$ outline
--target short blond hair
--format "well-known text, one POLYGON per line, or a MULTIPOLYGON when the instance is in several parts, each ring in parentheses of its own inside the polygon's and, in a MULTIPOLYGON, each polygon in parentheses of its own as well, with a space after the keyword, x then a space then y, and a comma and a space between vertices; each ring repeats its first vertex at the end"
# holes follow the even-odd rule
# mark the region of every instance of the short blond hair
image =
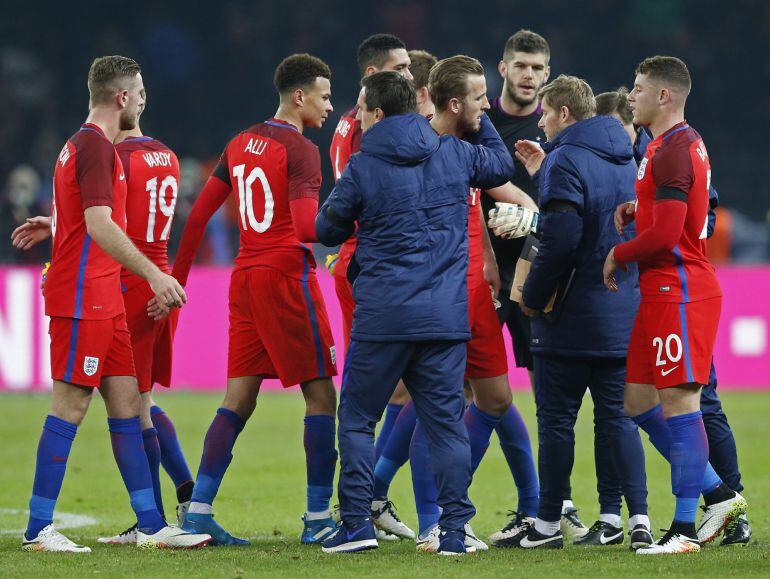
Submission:
POLYGON ((107 103, 115 93, 122 89, 126 80, 133 79, 141 72, 141 68, 136 61, 130 58, 117 55, 98 57, 92 62, 88 76, 88 85, 91 103, 95 105, 107 103))
POLYGON ((561 75, 540 89, 538 93, 539 98, 553 108, 558 109, 564 106, 568 108, 573 118, 578 121, 594 116, 596 112, 596 101, 590 85, 584 80, 574 76, 561 75))

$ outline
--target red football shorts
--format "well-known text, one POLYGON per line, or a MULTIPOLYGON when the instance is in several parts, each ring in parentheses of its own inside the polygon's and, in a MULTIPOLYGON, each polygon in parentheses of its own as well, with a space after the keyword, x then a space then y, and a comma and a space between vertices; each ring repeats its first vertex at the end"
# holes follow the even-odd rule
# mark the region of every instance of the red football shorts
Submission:
POLYGON ((104 320, 82 320, 73 318, 51 317, 49 331, 51 342, 51 371, 53 379, 81 386, 98 387, 103 377, 114 376, 135 376, 135 372, 130 337, 126 322, 125 313, 113 318, 104 320))
POLYGON ((229 320, 228 377, 258 376, 280 379, 285 388, 317 378, 336 376, 336 353, 321 290, 314 273, 302 280, 289 277, 275 270, 265 268, 236 271, 232 274, 229 297, 229 320))
POLYGON ((631 335, 627 358, 627 383, 652 384, 659 389, 677 386, 688 383, 708 384, 721 307, 721 296, 689 303, 644 302, 640 305, 631 335))
POLYGON ((467 344, 467 357, 465 377, 469 379, 478 378, 490 378, 507 374, 508 368, 502 330, 494 305, 489 286, 484 282, 469 291, 469 320, 472 339, 467 344))
POLYGON ((171 382, 173 340, 178 321, 179 309, 174 307, 167 317, 159 321, 152 320, 147 313, 147 303, 154 295, 148 283, 141 282, 126 290, 123 294, 126 311, 127 323, 130 333, 138 386, 140 393, 150 392, 154 383, 169 387, 171 382))
POLYGON ((335 285, 335 290, 340 306, 343 323, 344 338, 345 342, 344 346, 346 350, 350 341, 350 334, 355 304, 352 292, 352 287, 347 278, 347 264, 340 264, 339 260, 337 265, 334 269, 333 277, 335 285))

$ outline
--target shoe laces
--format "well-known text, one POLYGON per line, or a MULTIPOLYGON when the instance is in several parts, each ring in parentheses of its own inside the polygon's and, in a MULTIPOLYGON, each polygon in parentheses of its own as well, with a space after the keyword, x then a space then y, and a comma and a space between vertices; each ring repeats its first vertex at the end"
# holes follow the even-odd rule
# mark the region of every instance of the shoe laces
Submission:
POLYGON ((598 532, 602 530, 602 521, 596 521, 596 522, 592 524, 588 531, 588 534, 598 532))
POLYGON ((136 522, 135 524, 127 529, 120 533, 119 534, 120 537, 126 536, 136 532, 138 524, 136 522))
POLYGON ((525 513, 509 510, 507 516, 511 518, 511 519, 507 525, 501 530, 504 532, 506 532, 521 526, 525 518, 525 513))
POLYGON ((562 513, 562 516, 567 519, 569 523, 576 527, 582 527, 584 526, 580 520, 578 514, 578 509, 573 507, 566 510, 562 513))
POLYGON ((397 522, 401 523, 401 521, 397 514, 395 510, 395 506, 393 502, 387 499, 383 508, 384 511, 388 512, 391 517, 397 522))

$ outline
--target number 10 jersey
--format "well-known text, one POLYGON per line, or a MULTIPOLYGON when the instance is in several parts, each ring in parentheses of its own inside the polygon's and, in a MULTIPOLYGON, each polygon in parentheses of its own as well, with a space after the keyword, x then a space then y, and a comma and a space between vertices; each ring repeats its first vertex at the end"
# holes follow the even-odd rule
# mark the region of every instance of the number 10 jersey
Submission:
POLYGON ((240 246, 233 271, 259 267, 277 270, 288 276, 300 279, 316 266, 311 247, 300 242, 295 232, 289 204, 292 200, 309 197, 317 200, 321 184, 320 154, 318 148, 291 124, 271 118, 240 133, 228 143, 212 176, 220 179, 232 189, 238 208, 237 220, 240 233, 240 246))

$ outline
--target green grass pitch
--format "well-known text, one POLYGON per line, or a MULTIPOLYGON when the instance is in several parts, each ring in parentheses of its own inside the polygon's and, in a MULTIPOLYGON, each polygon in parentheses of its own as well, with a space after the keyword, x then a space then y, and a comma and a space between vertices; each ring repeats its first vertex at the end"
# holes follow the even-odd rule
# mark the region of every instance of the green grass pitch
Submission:
MULTIPOLYGON (((736 435, 754 539, 748 547, 708 547, 697 555, 645 558, 633 554, 624 546, 597 548, 566 547, 563 551, 491 551, 455 560, 416 552, 412 542, 385 543, 376 551, 353 555, 323 555, 319 548, 299 545, 305 486, 302 428, 303 403, 299 392, 262 395, 255 413, 236 445, 233 462, 214 505, 217 518, 232 533, 254 539, 249 548, 209 548, 188 552, 139 552, 136 548, 97 545, 96 537, 121 531, 133 522, 128 500, 111 453, 103 404, 96 398, 74 444, 57 512, 69 514, 66 521, 77 526, 62 530, 73 539, 92 546, 92 555, 25 554, 18 549, 33 477, 35 451, 42 422, 50 404, 47 395, 1 395, 0 448, 0 576, 82 576, 83 575, 153 577, 195 576, 228 577, 269 576, 304 577, 333 577, 590 576, 770 576, 770 462, 766 451, 770 435, 770 394, 723 393, 724 404, 736 435)), ((515 506, 515 490, 495 437, 474 481, 470 494, 479 512, 471 524, 480 537, 486 537, 506 522, 506 510, 515 506)), ((197 470, 204 435, 222 395, 159 392, 156 399, 175 422, 193 473, 197 470)), ((592 444, 591 402, 587 397, 577 429, 576 461, 572 479, 574 500, 584 522, 589 525, 598 515, 592 444)), ((650 513, 654 529, 667 526, 673 511, 668 466, 646 442, 650 513)), ((397 475, 391 495, 408 525, 416 527, 408 466, 397 475)), ((535 441, 533 400, 529 393, 515 393, 514 399, 527 418, 535 441)), ((164 495, 167 512, 174 513, 175 503, 172 485, 164 473, 164 495)))

